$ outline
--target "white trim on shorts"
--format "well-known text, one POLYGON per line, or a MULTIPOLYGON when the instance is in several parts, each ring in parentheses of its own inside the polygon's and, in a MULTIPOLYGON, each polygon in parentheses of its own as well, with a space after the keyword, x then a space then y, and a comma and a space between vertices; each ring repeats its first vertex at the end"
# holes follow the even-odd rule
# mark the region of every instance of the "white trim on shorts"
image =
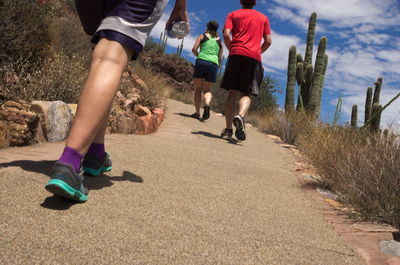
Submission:
POLYGON ((103 30, 111 30, 116 31, 125 35, 137 41, 144 46, 151 32, 151 31, 159 20, 169 0, 159 0, 152 14, 144 21, 140 23, 133 23, 129 22, 122 18, 117 16, 110 16, 103 19, 99 27, 96 32, 103 30))

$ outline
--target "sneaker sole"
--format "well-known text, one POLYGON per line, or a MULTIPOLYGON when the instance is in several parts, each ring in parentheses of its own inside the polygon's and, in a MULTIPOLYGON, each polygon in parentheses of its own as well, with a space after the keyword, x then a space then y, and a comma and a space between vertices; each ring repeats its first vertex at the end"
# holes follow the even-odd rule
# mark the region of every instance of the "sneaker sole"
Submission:
POLYGON ((100 175, 100 174, 104 172, 108 172, 112 170, 112 166, 108 166, 110 167, 103 167, 97 170, 91 168, 83 167, 84 174, 85 173, 87 173, 91 175, 96 177, 100 175))
POLYGON ((235 135, 237 139, 242 141, 246 140, 246 134, 244 130, 244 127, 240 119, 238 118, 234 118, 233 121, 233 123, 236 128, 235 135))
POLYGON ((84 202, 88 200, 88 196, 84 194, 80 191, 73 188, 63 181, 58 179, 51 179, 45 186, 46 190, 47 190, 55 195, 62 197, 79 202, 84 202))

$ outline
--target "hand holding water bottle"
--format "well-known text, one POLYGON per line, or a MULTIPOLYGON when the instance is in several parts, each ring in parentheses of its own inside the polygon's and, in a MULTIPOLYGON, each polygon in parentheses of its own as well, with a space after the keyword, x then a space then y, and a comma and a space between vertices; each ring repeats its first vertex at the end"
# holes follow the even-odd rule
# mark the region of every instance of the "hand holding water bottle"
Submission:
POLYGON ((171 14, 169 19, 166 24, 166 28, 168 32, 169 37, 174 38, 182 39, 183 38, 190 32, 190 27, 186 5, 186 0, 176 0, 176 2, 173 10, 171 14))

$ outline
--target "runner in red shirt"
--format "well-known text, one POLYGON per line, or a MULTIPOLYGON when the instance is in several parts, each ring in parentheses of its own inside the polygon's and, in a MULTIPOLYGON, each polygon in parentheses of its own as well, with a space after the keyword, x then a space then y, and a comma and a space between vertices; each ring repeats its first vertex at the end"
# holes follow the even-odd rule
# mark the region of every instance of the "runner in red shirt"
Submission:
POLYGON ((244 118, 251 104, 250 94, 255 96, 259 95, 259 88, 263 79, 264 72, 261 61, 261 54, 265 52, 271 45, 271 41, 270 26, 268 17, 252 8, 256 5, 256 0, 241 0, 242 9, 237 10, 228 14, 224 29, 224 38, 225 44, 229 51, 229 57, 224 76, 221 85, 222 88, 229 90, 229 94, 225 106, 226 128, 221 132, 221 137, 226 139, 231 137, 233 133, 232 124, 236 127, 235 135, 237 139, 242 141, 246 139, 245 126, 244 118), (235 101, 238 95, 240 95, 239 108, 239 114, 234 117, 234 109, 235 101))

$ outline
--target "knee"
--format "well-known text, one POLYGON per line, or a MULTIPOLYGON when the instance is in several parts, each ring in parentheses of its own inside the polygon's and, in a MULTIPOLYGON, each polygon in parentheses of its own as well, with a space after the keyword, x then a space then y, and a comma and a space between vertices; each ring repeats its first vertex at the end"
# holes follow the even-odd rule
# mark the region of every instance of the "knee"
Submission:
POLYGON ((111 63, 117 65, 124 66, 127 64, 129 56, 131 55, 131 51, 130 50, 123 47, 122 45, 108 41, 105 41, 101 40, 98 45, 97 44, 92 54, 92 64, 96 64, 105 63, 103 62, 111 63))

